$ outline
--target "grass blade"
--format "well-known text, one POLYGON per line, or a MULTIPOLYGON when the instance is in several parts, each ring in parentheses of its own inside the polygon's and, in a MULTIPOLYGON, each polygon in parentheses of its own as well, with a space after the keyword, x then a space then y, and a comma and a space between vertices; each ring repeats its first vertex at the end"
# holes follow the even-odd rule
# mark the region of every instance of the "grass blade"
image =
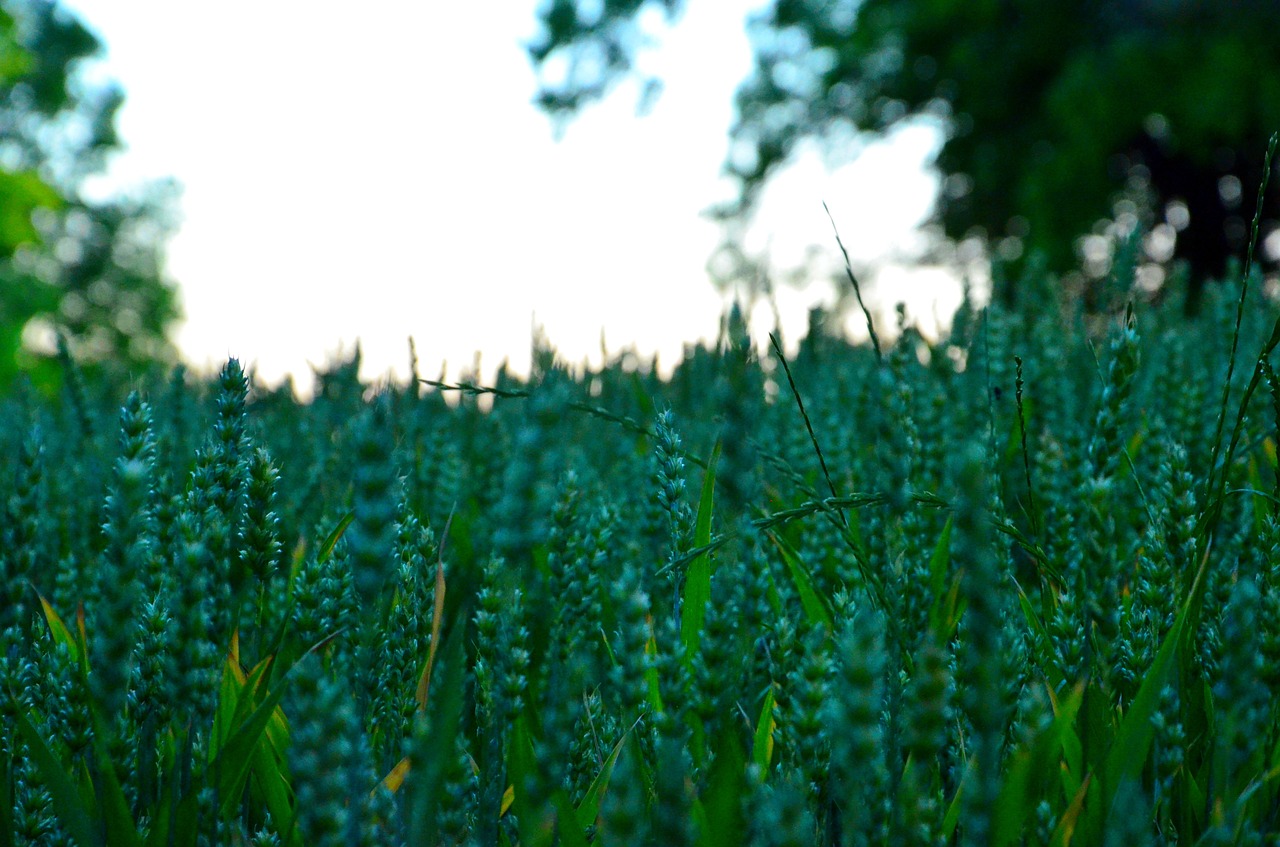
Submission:
POLYGON ((752 754, 752 761, 759 769, 762 775, 768 772, 773 753, 776 722, 774 714, 775 698, 774 689, 771 685, 766 693, 764 701, 755 730, 752 754))
MULTIPOLYGON (((685 656, 687 662, 692 662, 699 649, 700 635, 705 616, 706 606, 710 599, 711 562, 709 553, 704 553, 693 560, 686 574, 681 610, 681 636, 686 649, 685 656)), ((717 442, 710 457, 704 478, 695 527, 694 544, 695 548, 705 547, 711 541, 711 528, 714 502, 715 475, 722 444, 717 442)))
POLYGON ((707 787, 701 796, 702 824, 700 844, 706 847, 735 847, 746 842, 742 798, 747 795, 746 765, 740 743, 735 733, 722 733, 715 747, 716 751, 707 780, 707 787))
POLYGON ((1181 642, 1188 619, 1205 584, 1204 578, 1209 562, 1207 556, 1201 564, 1190 593, 1173 625, 1167 634, 1120 725, 1105 761, 1103 792, 1103 808, 1108 810, 1122 779, 1140 779, 1156 731, 1152 718, 1159 706, 1160 696, 1181 642))
POLYGON ((993 846, 1002 847, 1016 843, 1022 835, 1025 823, 1041 797, 1048 792, 1061 759, 1064 735, 1070 731, 1083 699, 1083 686, 1077 686, 1060 706, 1053 722, 1027 744, 1013 753, 1001 789, 994 815, 993 846))
POLYGON ((40 603, 44 617, 51 635, 56 643, 66 648, 69 654, 78 665, 81 661, 82 653, 80 643, 65 624, 46 598, 37 591, 36 593, 40 603))
MULTIPOLYGON (((7 799, 14 796, 13 755, 9 752, 0 753, 0 789, 3 793, 0 797, 7 799)), ((13 819, 14 811, 11 804, 7 802, 0 802, 0 847, 13 847, 13 819)))
POLYGON ((419 681, 415 696, 419 712, 425 712, 428 702, 430 683, 442 629, 446 587, 445 572, 443 558, 445 545, 453 517, 452 509, 437 546, 437 561, 429 648, 427 661, 419 681))
POLYGON ((594 822, 598 816, 602 800, 618 758, 635 725, 634 723, 616 743, 587 790, 576 810, 578 821, 594 822))
POLYGON ((19 734, 26 743, 28 752, 44 784, 49 792, 54 814, 73 841, 81 847, 96 847, 100 842, 95 834, 98 824, 93 810, 88 806, 72 778, 65 772, 61 764, 23 711, 18 711, 15 717, 19 734))
POLYGON ((348 511, 322 543, 317 553, 317 561, 322 564, 328 559, 337 543, 353 521, 355 516, 354 511, 348 511))
POLYGON ((108 746, 105 724, 101 719, 97 709, 93 707, 95 728, 94 749, 97 767, 96 785, 106 844, 112 847, 140 847, 141 837, 133 817, 108 746))
POLYGON ((797 553, 780 537, 775 533, 768 533, 769 537, 782 554, 808 620, 814 624, 820 624, 828 629, 832 628, 832 616, 827 600, 816 591, 807 569, 797 553))
MULTIPOLYGON (((436 751, 454 751, 461 727, 466 669, 466 659, 463 633, 459 631, 452 634, 444 648, 443 660, 444 667, 439 696, 432 699, 426 712, 427 725, 431 732, 430 747, 436 751)), ((447 755, 440 754, 418 758, 416 749, 414 758, 421 766, 411 770, 411 776, 405 789, 409 794, 406 801, 410 823, 410 847, 435 845, 437 812, 446 776, 447 755)), ((415 747, 423 743, 415 740, 415 747)))

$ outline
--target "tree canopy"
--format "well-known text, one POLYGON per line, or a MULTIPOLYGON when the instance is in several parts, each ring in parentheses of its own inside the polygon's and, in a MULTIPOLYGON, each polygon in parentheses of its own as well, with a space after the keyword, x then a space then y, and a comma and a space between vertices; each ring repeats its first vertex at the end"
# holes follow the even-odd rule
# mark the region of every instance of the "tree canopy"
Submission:
MULTIPOLYGON (((1080 237, 1100 230, 1101 222, 1126 213, 1155 233, 1147 249, 1156 258, 1166 257, 1170 246, 1191 266, 1193 282, 1222 274, 1228 257, 1243 255, 1268 139, 1280 126, 1280 5, 1270 0, 775 0, 749 23, 755 67, 739 88, 725 169, 738 186, 737 201, 717 211, 726 221, 750 216, 764 183, 782 167, 802 140, 818 140, 836 155, 855 133, 883 134, 911 116, 937 115, 947 135, 936 164, 943 178, 936 216, 949 240, 983 236, 995 255, 1011 259, 1039 250, 1056 271, 1079 267, 1080 237)), ((569 118, 633 71, 636 52, 642 48, 641 11, 659 7, 674 19, 683 9, 679 0, 551 0, 540 9, 541 33, 528 50, 542 77, 537 103, 554 117, 569 118)), ((1272 191, 1265 211, 1269 222, 1280 216, 1280 192, 1272 191)))
POLYGON ((1 0, 0 5, 0 386, 8 385, 19 372, 27 372, 39 384, 56 380, 50 338, 60 333, 78 358, 89 367, 125 372, 176 356, 166 331, 178 315, 175 289, 162 274, 163 245, 172 227, 173 188, 164 182, 106 195, 93 181, 104 173, 111 155, 123 148, 114 121, 125 97, 117 86, 90 81, 83 64, 101 50, 99 39, 68 11, 50 0, 1 0))

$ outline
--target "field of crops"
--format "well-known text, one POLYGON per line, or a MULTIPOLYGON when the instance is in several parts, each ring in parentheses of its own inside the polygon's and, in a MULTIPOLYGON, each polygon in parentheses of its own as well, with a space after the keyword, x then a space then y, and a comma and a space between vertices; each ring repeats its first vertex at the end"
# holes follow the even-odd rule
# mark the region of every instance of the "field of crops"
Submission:
POLYGON ((1121 263, 1106 295, 1088 316, 1041 274, 1018 281, 1016 302, 962 307, 950 335, 930 346, 908 326, 892 343, 855 346, 825 331, 821 312, 798 345, 752 346, 741 313, 727 315, 718 343, 692 349, 667 379, 623 358, 583 373, 539 347, 528 380, 500 373, 491 387, 416 378, 404 384, 361 385, 357 357, 321 371, 312 403, 254 385, 234 360, 212 381, 177 373, 117 390, 68 367, 56 399, 21 389, 0 404, 0 680, 1 845, 752 845, 1275 844, 1280 836, 1280 480, 1275 465, 1280 386, 1268 363, 1280 326, 1258 275, 1212 287, 1194 323, 1175 301, 1145 303, 1121 263))

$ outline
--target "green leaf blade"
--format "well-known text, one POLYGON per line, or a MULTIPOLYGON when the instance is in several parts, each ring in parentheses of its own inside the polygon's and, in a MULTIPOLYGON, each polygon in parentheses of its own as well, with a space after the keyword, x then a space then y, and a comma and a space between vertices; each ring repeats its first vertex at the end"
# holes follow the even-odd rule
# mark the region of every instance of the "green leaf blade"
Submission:
MULTIPOLYGON (((705 619, 706 607, 710 599, 711 561, 709 553, 702 553, 691 563, 686 574, 681 607, 681 637, 684 644, 686 661, 691 662, 698 652, 702 627, 705 619)), ((695 526, 694 548, 704 547, 710 543, 712 519, 714 507, 715 474, 722 445, 717 441, 710 458, 704 477, 695 526)))

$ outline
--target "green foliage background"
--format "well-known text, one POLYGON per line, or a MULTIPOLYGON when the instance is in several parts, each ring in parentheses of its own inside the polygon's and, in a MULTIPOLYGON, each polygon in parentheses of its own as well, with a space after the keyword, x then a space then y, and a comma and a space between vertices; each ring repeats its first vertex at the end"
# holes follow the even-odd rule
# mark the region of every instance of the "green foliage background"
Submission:
POLYGON ((163 275, 163 246, 173 225, 174 186, 163 183, 143 185, 104 198, 86 189, 91 179, 102 174, 112 154, 122 148, 114 123, 124 95, 116 86, 89 84, 81 68, 102 46, 85 26, 58 3, 47 0, 8 0, 0 6, 0 388, 8 388, 20 373, 51 391, 61 378, 50 338, 57 332, 86 368, 124 375, 154 364, 171 364, 177 356, 167 334, 178 315, 176 289, 163 275))
MULTIPOLYGON (((775 0, 749 22, 755 67, 738 89, 725 170, 738 184, 738 199, 716 210, 734 248, 763 188, 803 141, 819 140, 837 162, 846 158, 857 133, 883 134, 912 117, 931 116, 945 125, 946 140, 936 164, 944 179, 936 216, 945 236, 954 242, 976 234, 1012 256, 1040 253, 1059 274, 1077 268, 1076 240, 1116 214, 1115 201, 1127 198, 1148 229, 1164 220, 1166 204, 1180 198, 1189 206, 1191 225, 1179 234, 1179 255, 1192 265, 1193 294, 1205 278, 1222 276, 1228 256, 1241 256, 1267 139, 1280 125, 1280 5, 1262 0, 1225 3, 1121 0, 775 0), (1243 196, 1219 197, 1218 181, 1228 175, 1242 180, 1243 196)), ((651 46, 639 25, 641 10, 660 8, 676 19, 685 5, 680 2, 592 2, 554 0, 540 5, 541 31, 528 50, 545 75, 537 103, 557 119, 569 118, 632 72, 636 53, 651 46)), ((1268 199, 1266 220, 1280 218, 1280 200, 1268 199)))

